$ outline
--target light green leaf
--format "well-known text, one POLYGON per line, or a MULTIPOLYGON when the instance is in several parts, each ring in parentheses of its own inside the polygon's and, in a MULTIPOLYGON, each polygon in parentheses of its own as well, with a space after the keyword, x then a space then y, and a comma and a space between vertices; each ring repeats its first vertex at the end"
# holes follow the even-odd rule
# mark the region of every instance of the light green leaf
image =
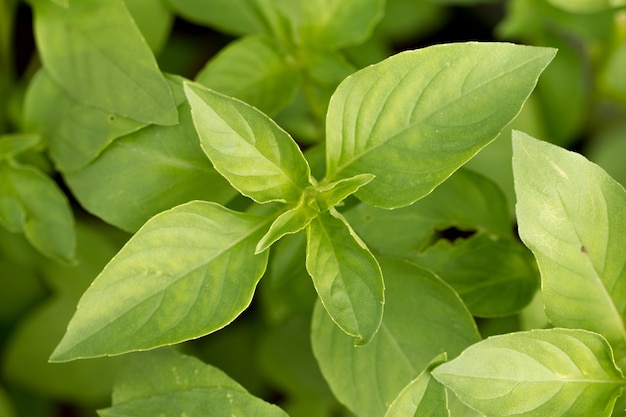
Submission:
POLYGON ((495 417, 512 415, 534 417, 588 416, 609 417, 616 399, 620 394, 626 381, 613 360, 611 348, 603 336, 583 330, 549 329, 515 333, 489 338, 469 347, 457 358, 436 368, 433 372, 434 377, 453 390, 464 402, 486 415, 495 417))
POLYGON ((377 178, 356 193, 357 197, 371 205, 389 208, 406 206, 428 194, 495 137, 516 116, 535 85, 540 74, 554 56, 556 50, 502 43, 470 43, 438 45, 398 54, 382 62, 359 71, 342 82, 331 99, 327 119, 327 179, 332 180, 350 177, 362 173, 373 173, 377 178))
POLYGON ((75 171, 85 167, 88 163, 92 161, 117 138, 134 132, 146 126, 146 123, 135 121, 83 103, 73 98, 54 82, 46 70, 42 68, 37 73, 29 85, 25 100, 24 115, 25 123, 29 128, 39 132, 43 135, 56 168, 63 172, 75 171))
POLYGON ((287 106, 293 99, 299 84, 300 77, 298 68, 293 63, 289 63, 285 54, 273 40, 260 35, 246 37, 235 41, 220 51, 216 56, 212 58, 196 77, 196 81, 205 86, 219 92, 239 99, 257 108, 266 114, 273 115, 287 106))
POLYGON ((317 205, 321 211, 325 211, 340 204, 343 200, 357 191, 357 190, 371 182, 375 177, 371 174, 361 174, 354 177, 344 179, 327 184, 321 185, 315 188, 316 193, 315 197, 317 201, 317 205))
POLYGON ((30 243, 42 253, 47 256, 60 261, 69 262, 73 260, 76 246, 73 215, 68 200, 56 183, 39 170, 33 167, 20 165, 16 163, 0 162, 0 224, 9 230, 15 232, 22 231, 30 243))
POLYGON ((199 24, 214 28, 221 32, 237 36, 255 33, 262 31, 263 26, 255 12, 256 9, 255 4, 258 0, 213 0, 200 2, 196 0, 165 0, 166 4, 186 20, 199 24))
POLYGON ((224 327, 237 317, 250 303, 256 286, 266 267, 267 253, 255 255, 254 250, 267 221, 263 218, 234 212, 213 203, 196 201, 179 206, 155 216, 142 227, 109 263, 80 300, 76 313, 70 322, 67 332, 53 353, 51 361, 65 361, 81 358, 117 354, 177 343, 202 336, 224 327))
POLYGON ((322 303, 333 321, 347 334, 355 338, 354 343, 358 345, 367 344, 378 330, 383 316, 384 294, 384 285, 383 278, 378 262, 345 220, 336 210, 332 209, 328 212, 321 213, 307 226, 307 243, 306 266, 322 303))
POLYGON ((215 168, 241 193, 261 203, 276 201, 296 203, 300 198, 304 189, 309 186, 310 169, 302 153, 289 134, 258 110, 245 103, 205 88, 198 84, 185 83, 185 91, 191 106, 194 123, 204 151, 211 160, 215 168))
POLYGON ((622 0, 548 0, 548 3, 567 11, 575 13, 594 13, 619 7, 626 6, 626 1, 622 0))
POLYGON ((152 51, 156 54, 161 51, 168 39, 174 21, 174 17, 168 7, 160 0, 125 0, 125 3, 135 22, 152 51))
POLYGON ((274 2, 280 11, 289 18, 292 28, 292 38, 295 44, 307 46, 313 49, 337 49, 360 43, 370 35, 374 27, 383 16, 384 0, 345 0, 341 1, 333 0, 278 0, 274 2))
POLYGON ((542 281, 542 291, 547 315, 556 326, 591 330, 601 334, 609 340, 620 358, 626 355, 626 331, 623 326, 626 312, 626 233, 626 191, 603 170, 580 155, 532 138, 522 132, 513 132, 513 169, 518 203, 516 207, 520 237, 532 251, 538 263, 542 281))
POLYGON ((433 271, 455 289, 475 317, 497 317, 511 315, 517 313, 529 304, 537 290, 539 281, 532 255, 524 246, 511 239, 503 239, 493 235, 481 233, 465 239, 458 239, 451 243, 443 239, 411 259, 415 262, 433 271))
POLYGON ((35 12, 35 32, 38 49, 45 67, 56 82, 76 100, 119 115, 147 123, 170 125, 177 123, 177 112, 170 90, 165 79, 158 69, 155 59, 122 0, 89 0, 85 1, 72 1, 66 9, 46 1, 33 1, 35 12))
POLYGON ((36 146, 42 141, 38 134, 20 133, 10 134, 0 135, 0 160, 12 158, 27 150, 31 149, 36 146))
POLYGON ((423 416, 438 417, 450 417, 447 405, 447 399, 445 387, 434 379, 430 373, 434 368, 447 360, 445 352, 433 360, 423 372, 415 379, 404 388, 396 398, 386 412, 384 417, 419 417, 423 416))
POLYGON ((162 349, 157 351, 131 355, 115 386, 113 394, 113 407, 98 411, 101 417, 131 417, 152 416, 175 417, 204 417, 208 414, 217 417, 231 417, 237 415, 267 417, 288 417, 281 409, 249 394, 244 388, 221 371, 193 357, 184 355, 172 350, 162 349))
POLYGON ((294 234, 304 229, 318 214, 318 210, 309 204, 305 194, 297 206, 284 212, 273 222, 268 231, 257 244, 256 253, 262 252, 269 248, 274 243, 287 234, 294 234))
POLYGON ((419 375, 437 355, 447 351, 449 357, 454 357, 471 344, 481 340, 471 316, 456 293, 446 284, 429 271, 410 263, 379 257, 386 284, 386 304, 382 324, 377 334, 367 345, 355 347, 352 339, 341 331, 330 319, 319 302, 314 312, 311 335, 313 350, 324 376, 336 397, 356 415, 363 417, 381 417, 404 387, 419 375))
MULTIPOLYGON (((193 200, 206 200, 225 204, 239 194, 212 166, 202 151, 191 117, 188 104, 185 100, 179 107, 180 124, 173 126, 150 126, 116 140, 90 164, 81 170, 65 173, 64 177, 72 191, 83 207, 107 222, 125 230, 134 232, 152 216, 180 204, 193 200)), ((171 78, 173 90, 184 100, 181 78, 171 78)))

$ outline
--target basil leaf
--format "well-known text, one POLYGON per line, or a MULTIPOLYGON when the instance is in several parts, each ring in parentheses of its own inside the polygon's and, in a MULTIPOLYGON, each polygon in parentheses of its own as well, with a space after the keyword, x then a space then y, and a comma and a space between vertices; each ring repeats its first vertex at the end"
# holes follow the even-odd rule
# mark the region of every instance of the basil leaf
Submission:
POLYGON ((264 272, 267 262, 267 253, 255 255, 254 250, 267 219, 235 212, 213 203, 196 201, 179 206, 155 216, 144 225, 109 263, 83 296, 63 338, 52 354, 51 361, 66 361, 79 358, 118 354, 136 350, 143 350, 176 343, 202 336, 224 327, 237 317, 250 303, 257 283, 264 272))
POLYGON ((225 96, 194 83, 185 83, 185 91, 191 105, 193 119, 204 151, 211 160, 216 170, 222 174, 241 193, 260 203, 275 201, 297 203, 305 188, 309 186, 310 169, 302 153, 289 134, 258 110, 236 99, 225 96))
POLYGON ((470 43, 439 45, 398 54, 379 63, 361 70, 344 80, 337 89, 330 101, 327 122, 327 179, 332 180, 351 177, 363 173, 376 174, 376 179, 356 193, 357 197, 371 205, 387 208, 395 208, 408 205, 428 194, 482 148, 495 139, 501 130, 516 116, 535 85, 540 74, 554 56, 555 50, 501 43, 470 43))

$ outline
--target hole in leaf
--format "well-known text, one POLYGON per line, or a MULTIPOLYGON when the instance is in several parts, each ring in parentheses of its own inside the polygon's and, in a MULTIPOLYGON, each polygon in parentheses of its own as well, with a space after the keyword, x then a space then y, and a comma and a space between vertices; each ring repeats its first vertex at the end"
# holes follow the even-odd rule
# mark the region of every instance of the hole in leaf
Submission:
POLYGON ((466 239, 471 237, 477 233, 477 230, 463 230, 453 226, 452 226, 442 230, 435 230, 434 240, 435 242, 442 239, 448 241, 453 242, 458 239, 466 239))

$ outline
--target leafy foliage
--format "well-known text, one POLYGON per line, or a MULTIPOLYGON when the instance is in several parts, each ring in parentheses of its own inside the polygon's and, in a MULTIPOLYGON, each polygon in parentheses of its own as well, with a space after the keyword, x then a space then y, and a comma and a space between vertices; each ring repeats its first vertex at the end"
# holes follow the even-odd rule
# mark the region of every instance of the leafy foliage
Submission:
POLYGON ((623 2, 615 1, 510 0, 504 7, 457 0, 288 0, 83 0, 0 0, 0 299, 2 370, 0 377, 0 416, 73 414, 111 416, 184 415, 325 416, 623 416, 626 355, 626 241, 624 173, 620 157, 625 130, 623 2), (449 27, 476 27, 462 20, 474 15, 490 23, 489 34, 447 37, 449 27), (18 26, 33 28, 35 47, 30 65, 20 61, 24 48, 18 26), (607 170, 564 148, 571 145, 586 152, 607 170))

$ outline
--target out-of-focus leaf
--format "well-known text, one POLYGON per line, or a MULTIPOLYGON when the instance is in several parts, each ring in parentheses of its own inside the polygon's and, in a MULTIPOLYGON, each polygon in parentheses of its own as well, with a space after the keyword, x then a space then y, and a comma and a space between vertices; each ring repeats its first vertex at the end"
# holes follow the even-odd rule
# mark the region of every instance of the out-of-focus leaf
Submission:
POLYGON ((135 22, 151 49, 156 55, 161 50, 167 41, 169 35, 174 21, 174 17, 169 9, 162 0, 125 0, 126 5, 135 22))

